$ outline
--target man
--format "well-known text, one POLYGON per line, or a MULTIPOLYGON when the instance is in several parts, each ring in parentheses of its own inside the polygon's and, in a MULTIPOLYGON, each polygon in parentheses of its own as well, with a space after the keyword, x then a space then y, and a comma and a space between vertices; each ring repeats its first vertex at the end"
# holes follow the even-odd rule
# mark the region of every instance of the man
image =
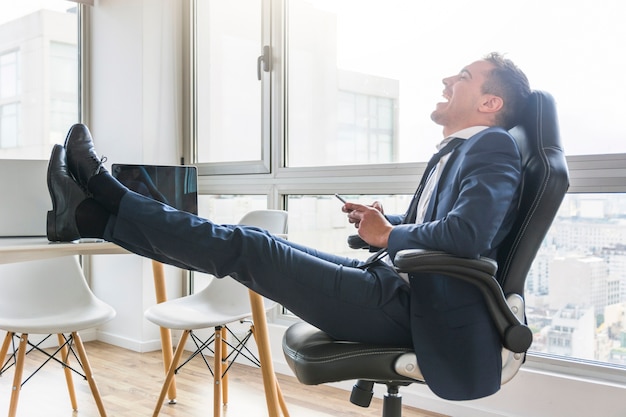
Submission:
MULTIPOLYGON (((229 275, 251 289, 284 305, 304 320, 340 339, 391 345, 413 346, 428 385, 439 396, 450 399, 472 399, 492 394, 499 389, 501 369, 500 342, 480 293, 472 285, 447 277, 428 274, 412 275, 405 280, 388 263, 381 261, 366 263, 321 252, 274 236, 258 228, 233 225, 217 225, 191 214, 178 211, 130 191, 109 175, 95 151, 90 133, 84 125, 75 125, 70 130, 64 146, 54 146, 47 178, 54 209, 48 213, 48 239, 65 241, 86 237, 99 237, 117 244, 137 254, 186 269, 200 271, 221 277, 229 275)), ((431 118, 443 127, 445 154, 436 165, 405 215, 385 215, 379 203, 368 206, 346 202, 343 208, 363 239, 372 246, 386 248, 390 260, 400 250, 410 248, 441 250, 464 257, 488 256, 495 259, 498 246, 510 229, 515 215, 521 175, 520 155, 515 142, 506 130, 514 125, 530 91, 526 77, 514 64, 496 53, 467 66, 458 74, 444 79, 443 102, 437 104, 431 118)))

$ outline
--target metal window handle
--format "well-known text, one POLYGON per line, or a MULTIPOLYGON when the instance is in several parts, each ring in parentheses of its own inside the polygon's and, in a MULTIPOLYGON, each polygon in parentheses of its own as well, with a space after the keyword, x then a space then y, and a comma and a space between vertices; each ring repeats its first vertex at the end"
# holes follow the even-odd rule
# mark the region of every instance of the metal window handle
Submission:
POLYGON ((258 81, 262 79, 261 71, 270 72, 270 46, 267 45, 263 47, 263 54, 258 57, 257 62, 257 75, 258 81))

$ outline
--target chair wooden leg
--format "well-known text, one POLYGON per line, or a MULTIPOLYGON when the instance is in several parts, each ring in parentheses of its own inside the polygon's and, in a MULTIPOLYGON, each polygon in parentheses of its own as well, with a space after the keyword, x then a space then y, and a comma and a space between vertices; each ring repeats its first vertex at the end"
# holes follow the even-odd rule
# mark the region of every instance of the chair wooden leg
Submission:
POLYGON ((28 334, 22 334, 20 338, 20 342, 18 347, 18 351, 16 357, 15 370, 10 401, 8 417, 15 417, 21 388, 21 383, 25 359, 25 357, 28 339, 28 334))
MULTIPOLYGON (((63 368, 65 375, 67 385, 71 403, 72 408, 75 412, 78 407, 72 373, 71 369, 67 366, 64 366, 63 368)), ((64 362, 69 363, 69 359, 68 348, 64 345, 66 341, 62 334, 57 334, 58 342, 61 349, 61 354, 64 362)))
POLYGON ((261 369, 269 417, 276 417, 280 416, 279 403, 278 384, 274 372, 269 341, 268 331, 263 299, 260 295, 250 290, 249 295, 254 325, 254 336, 257 344, 261 369))
MULTIPOLYGON (((227 335, 227 328, 222 326, 221 332, 222 340, 222 344, 221 361, 222 371, 228 368, 228 363, 227 358, 228 354, 227 335)), ((222 389, 222 404, 225 405, 228 403, 228 373, 222 373, 222 383, 221 381, 222 389)))
MULTIPOLYGON (((159 303, 166 301, 167 297, 165 282, 164 267, 162 263, 153 260, 152 263, 155 292, 156 302, 159 303)), ((160 333, 162 349, 164 372, 167 372, 173 359, 172 354, 173 350, 172 346, 171 329, 160 327, 160 333)), ((169 386, 168 391, 170 403, 175 404, 177 394, 175 381, 173 379, 169 386)))
MULTIPOLYGON (((275 380, 277 398, 283 417, 289 417, 289 413, 286 402, 282 393, 282 391, 279 384, 274 375, 273 377, 275 380)), ((251 330, 256 342, 257 338, 255 330, 254 325, 251 325, 251 330)), ((267 394, 266 392, 266 396, 267 398, 267 394)), ((257 344, 258 346, 258 341, 257 344)))
POLYGON ((166 376, 166 378, 163 384, 155 409, 153 413, 153 417, 157 417, 167 394, 171 384, 174 378, 175 372, 179 362, 184 352, 184 347, 186 343, 188 337, 190 333, 190 330, 185 330, 181 335, 178 345, 174 354, 168 370, 166 376))
POLYGON ((90 364, 82 341, 78 333, 79 332, 72 332, 72 336, 80 359, 82 363, 83 370, 87 379, 89 385, 101 417, 106 417, 106 412, 95 380, 93 376, 90 364))
POLYGON ((4 340, 1 348, 0 349, 0 371, 4 364, 8 351, 10 344, 11 341, 14 335, 14 332, 6 332, 4 340))
POLYGON ((282 391, 279 384, 277 380, 276 381, 276 388, 279 404, 282 411, 284 417, 289 417, 289 413, 286 402, 282 393, 282 391))
POLYGON ((215 327, 214 354, 214 417, 220 417, 222 404, 221 403, 221 388, 222 372, 221 363, 222 347, 221 331, 222 327, 220 326, 215 327))

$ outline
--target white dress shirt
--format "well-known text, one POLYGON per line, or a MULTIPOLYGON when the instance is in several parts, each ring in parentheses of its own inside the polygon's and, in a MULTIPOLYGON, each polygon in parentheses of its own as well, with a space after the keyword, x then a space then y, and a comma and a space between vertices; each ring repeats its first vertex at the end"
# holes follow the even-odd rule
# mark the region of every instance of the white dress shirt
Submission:
MULTIPOLYGON (((426 209, 431 199, 433 191, 441 176, 443 169, 449 158, 451 153, 442 156, 440 160, 431 172, 426 182, 418 203, 417 210, 416 223, 423 223, 426 209)), ((441 149, 449 143, 453 138, 468 139, 474 135, 488 128, 488 126, 475 126, 473 127, 465 128, 447 137, 437 145, 437 150, 441 149)), ((408 273, 399 273, 400 277, 407 282, 409 282, 408 273)), ((382 260, 387 263, 393 265, 392 261, 387 254, 382 260)))
MULTIPOLYGON (((436 166, 434 167, 429 176, 422 192, 417 208, 416 223, 421 223, 424 221, 425 213, 432 196, 433 191, 441 176, 444 167, 450 156, 450 152, 442 157, 436 166)), ((475 126, 473 127, 465 128, 447 137, 437 145, 437 150, 441 149, 454 138, 467 139, 480 132, 488 128, 487 126, 475 126)))

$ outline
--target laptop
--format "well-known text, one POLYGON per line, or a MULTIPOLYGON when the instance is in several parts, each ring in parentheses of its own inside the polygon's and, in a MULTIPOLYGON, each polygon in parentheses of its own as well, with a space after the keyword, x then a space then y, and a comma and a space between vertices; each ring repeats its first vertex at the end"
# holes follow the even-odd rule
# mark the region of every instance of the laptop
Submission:
POLYGON ((46 219, 47 211, 53 209, 47 185, 47 174, 48 160, 0 159, 0 192, 1 200, 0 207, 0 237, 37 237, 46 236, 46 219))
POLYGON ((136 164, 112 164, 112 175, 128 188, 138 193, 155 199, 177 209, 194 214, 198 214, 197 175, 197 170, 195 166, 140 165, 136 164))

